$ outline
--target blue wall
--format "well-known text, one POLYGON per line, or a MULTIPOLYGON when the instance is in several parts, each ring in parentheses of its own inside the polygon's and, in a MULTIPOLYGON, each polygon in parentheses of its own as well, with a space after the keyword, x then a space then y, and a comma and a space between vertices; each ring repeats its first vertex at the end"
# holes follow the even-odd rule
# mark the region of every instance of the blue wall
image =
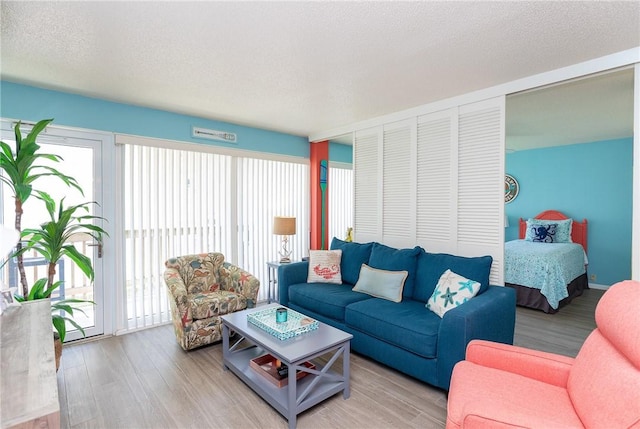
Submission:
MULTIPOLYGON (((0 117, 36 122, 46 118, 54 118, 54 125, 60 125, 127 134, 240 149, 309 158, 309 143, 308 138, 222 122, 108 101, 4 81, 0 81, 0 117), (237 133, 237 144, 198 139, 191 136, 193 126, 237 133)), ((336 157, 335 161, 351 163, 351 157, 346 155, 344 150, 338 147, 334 152, 336 157)))
POLYGON ((633 143, 631 138, 514 152, 506 155, 506 173, 515 177, 521 188, 517 198, 505 206, 510 225, 505 232, 505 240, 518 239, 518 221, 520 217, 526 219, 548 209, 558 210, 573 218, 588 220, 588 255, 589 261, 588 274, 597 276, 591 283, 610 285, 618 281, 631 278, 632 189, 632 165, 633 143))
POLYGON ((329 141, 329 157, 331 161, 335 161, 339 162, 353 164, 353 146, 329 141))

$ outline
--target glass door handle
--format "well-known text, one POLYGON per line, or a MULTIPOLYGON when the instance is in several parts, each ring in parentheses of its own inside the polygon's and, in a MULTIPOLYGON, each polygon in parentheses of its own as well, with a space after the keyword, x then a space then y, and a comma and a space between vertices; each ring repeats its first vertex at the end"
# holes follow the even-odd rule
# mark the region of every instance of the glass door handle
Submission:
POLYGON ((98 258, 102 258, 102 250, 103 248, 102 243, 90 243, 86 245, 90 247, 98 247, 98 258))

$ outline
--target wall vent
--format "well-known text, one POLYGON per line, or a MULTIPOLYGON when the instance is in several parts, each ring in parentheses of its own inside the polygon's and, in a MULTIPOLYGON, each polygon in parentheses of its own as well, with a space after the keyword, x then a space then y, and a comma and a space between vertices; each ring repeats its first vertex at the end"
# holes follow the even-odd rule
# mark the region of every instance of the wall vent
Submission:
POLYGON ((237 143, 237 136, 235 133, 231 133, 223 131, 214 130, 197 127, 192 127, 192 136, 195 138, 199 138, 226 142, 231 143, 237 143))

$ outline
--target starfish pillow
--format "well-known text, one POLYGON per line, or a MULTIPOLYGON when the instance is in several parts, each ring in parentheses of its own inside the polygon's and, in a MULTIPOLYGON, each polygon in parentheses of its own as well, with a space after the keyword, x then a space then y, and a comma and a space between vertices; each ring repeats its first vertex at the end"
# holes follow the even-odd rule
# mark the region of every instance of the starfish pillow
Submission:
POLYGON ((468 279, 447 269, 440 278, 433 293, 427 302, 426 307, 438 315, 442 318, 446 312, 457 307, 475 296, 478 292, 481 286, 479 282, 468 279))

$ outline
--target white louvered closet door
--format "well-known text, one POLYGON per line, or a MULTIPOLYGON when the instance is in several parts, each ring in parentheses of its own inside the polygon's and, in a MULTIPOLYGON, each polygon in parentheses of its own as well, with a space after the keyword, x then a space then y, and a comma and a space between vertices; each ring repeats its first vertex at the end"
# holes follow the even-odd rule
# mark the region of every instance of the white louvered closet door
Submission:
POLYGON ((382 126, 370 129, 355 132, 354 146, 354 240, 360 242, 379 241, 381 234, 380 214, 381 206, 380 196, 382 185, 382 175, 380 174, 382 159, 379 155, 382 141, 382 126))
POLYGON ((457 150, 457 108, 418 117, 417 128, 416 221, 416 243, 428 251, 435 253, 453 253, 457 250, 456 235, 457 209, 456 196, 457 192, 456 183, 457 178, 455 165, 452 161, 456 158, 457 150))
POLYGON ((458 190, 457 233, 458 255, 471 255, 490 254, 493 258, 493 262, 490 279, 491 284, 503 284, 504 242, 504 208, 503 189, 504 159, 502 155, 504 151, 504 96, 459 107, 458 142, 458 170, 457 174, 458 190))
POLYGON ((504 203, 503 199, 504 149, 504 96, 386 125, 356 132, 354 152, 355 212, 355 237, 357 241, 380 241, 395 247, 409 247, 417 244, 434 253, 448 253, 464 256, 491 255, 494 260, 491 273, 491 284, 503 284, 504 238, 504 203))
POLYGON ((415 244, 415 157, 414 153, 415 127, 415 120, 408 120, 385 125, 383 131, 382 175, 383 179, 382 190, 382 241, 388 245, 398 247, 409 247, 415 244))

